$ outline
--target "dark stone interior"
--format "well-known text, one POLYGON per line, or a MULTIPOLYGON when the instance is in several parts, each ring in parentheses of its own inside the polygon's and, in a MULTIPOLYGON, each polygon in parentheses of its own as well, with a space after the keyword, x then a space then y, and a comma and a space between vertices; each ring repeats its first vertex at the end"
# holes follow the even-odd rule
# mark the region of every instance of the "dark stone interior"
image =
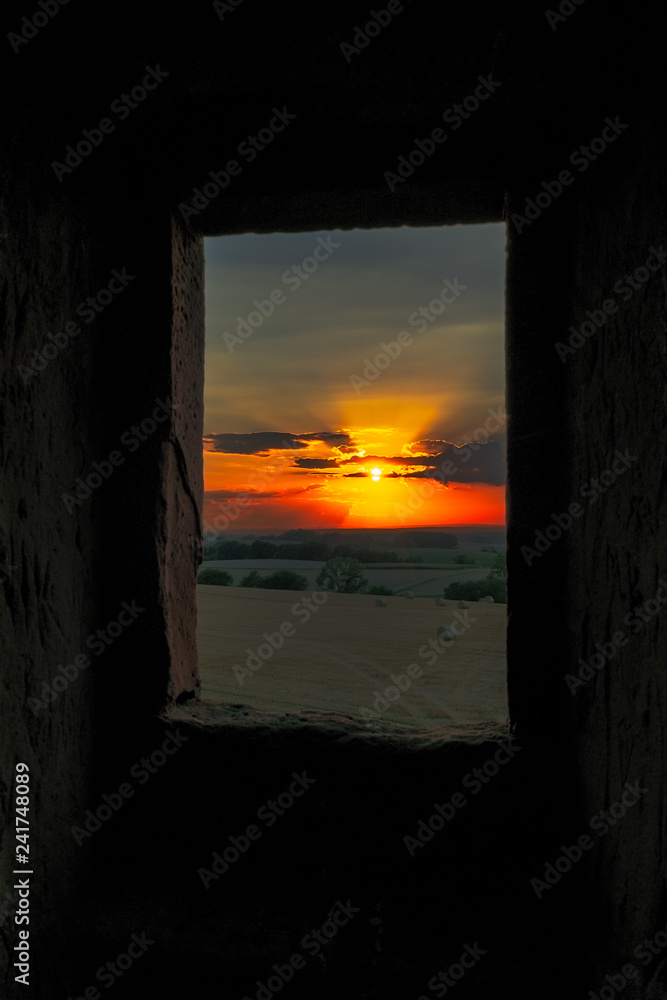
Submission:
MULTIPOLYGON (((664 700, 667 629, 658 611, 633 631, 623 618, 654 598, 666 573, 664 428, 667 384, 664 262, 624 300, 616 290, 665 240, 665 119, 659 77, 662 18, 645 4, 624 11, 565 0, 550 18, 536 5, 474 2, 462 8, 406 3, 366 46, 347 60, 340 49, 371 16, 365 3, 290 4, 84 5, 47 0, 40 6, 4 5, 6 75, 0 156, 1 388, 0 604, 2 656, 2 893, 11 893, 14 860, 13 781, 17 761, 31 772, 31 997, 81 997, 101 965, 125 950, 133 932, 155 942, 114 985, 114 996, 191 995, 249 996, 296 952, 307 929, 322 926, 336 901, 351 901, 360 911, 281 991, 286 997, 377 998, 436 995, 426 984, 476 941, 488 952, 456 986, 455 997, 586 997, 632 961, 640 971, 623 988, 624 997, 667 997, 666 950, 641 965, 632 950, 665 928, 664 700), (508 692, 516 759, 412 859, 402 840, 461 786, 461 777, 497 752, 493 740, 414 746, 389 731, 372 739, 337 720, 308 723, 198 712, 195 583, 201 551, 204 278, 203 236, 237 233, 495 222, 507 221, 508 603, 508 692), (196 871, 252 821, 259 807, 305 770, 317 782, 249 851, 205 891, 196 871), (590 818, 619 800, 628 781, 648 791, 540 901, 529 882, 588 830, 590 818), (489 74, 501 85, 394 193, 383 176, 489 74), (208 205, 185 221, 180 207, 234 156, 239 143, 285 108, 297 118, 208 205), (93 835, 78 845, 71 830, 177 729, 188 741, 93 835), (150 416, 161 400, 168 418, 70 514, 61 495, 113 452, 128 429, 150 416), (614 463, 616 450, 634 456, 626 471, 530 565, 522 550, 614 463), (627 126, 534 220, 516 224, 527 203, 569 167, 572 152, 601 134, 607 118, 627 126), (562 361, 554 348, 609 298, 620 305, 612 318, 562 361), (629 639, 573 696, 565 680, 621 629, 629 639), (106 117, 116 126, 59 178, 52 165, 106 117), (123 120, 109 107, 159 65, 167 75, 123 120), (86 639, 117 619, 124 603, 141 609, 101 656, 91 653, 86 639), (88 324, 76 308, 111 283, 114 270, 131 278, 88 324), (59 669, 87 652, 92 663, 39 708, 59 669), (80 333, 57 336, 75 322, 80 333)), ((0 954, 5 995, 26 996, 11 964, 18 927, 3 918, 0 954)))

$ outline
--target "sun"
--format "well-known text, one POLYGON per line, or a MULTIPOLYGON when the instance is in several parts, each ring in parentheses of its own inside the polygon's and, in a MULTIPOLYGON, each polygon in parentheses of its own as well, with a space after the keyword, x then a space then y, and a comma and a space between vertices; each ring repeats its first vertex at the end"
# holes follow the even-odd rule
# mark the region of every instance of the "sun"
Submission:
POLYGON ((380 478, 383 471, 379 468, 374 468, 371 470, 372 480, 375 482, 379 481, 380 478))

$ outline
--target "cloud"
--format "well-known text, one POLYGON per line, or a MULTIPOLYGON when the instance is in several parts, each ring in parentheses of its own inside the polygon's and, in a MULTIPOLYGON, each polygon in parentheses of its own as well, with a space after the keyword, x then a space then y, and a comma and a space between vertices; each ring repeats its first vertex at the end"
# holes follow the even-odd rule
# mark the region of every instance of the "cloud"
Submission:
POLYGON ((269 499, 281 499, 295 497, 324 487, 322 483, 314 483, 308 485, 280 490, 266 491, 242 488, 213 490, 204 492, 204 499, 206 503, 212 503, 226 506, 227 502, 242 502, 246 504, 269 499))
POLYGON ((301 440, 320 440, 332 447, 339 448, 343 446, 349 446, 352 439, 349 434, 342 432, 318 432, 314 433, 300 434, 294 436, 301 440))
POLYGON ((411 443, 407 447, 411 454, 415 453, 422 456, 425 453, 429 455, 438 455, 452 450, 456 446, 449 442, 442 440, 425 439, 411 443))
POLYGON ((340 246, 295 292, 281 279, 286 271, 312 253, 319 234, 326 239, 328 232, 250 234, 206 239, 206 335, 207 353, 206 432, 220 428, 259 433, 276 426, 357 427, 352 421, 352 407, 358 402, 349 375, 362 373, 365 357, 374 358, 382 341, 393 341, 403 329, 415 335, 412 343, 364 396, 381 394, 398 399, 422 400, 430 421, 407 433, 435 439, 447 435, 460 442, 467 431, 479 425, 480 411, 504 396, 504 297, 506 232, 503 224, 336 230, 331 235, 340 246), (272 289, 281 289, 286 299, 231 356, 222 335, 236 330, 239 321, 257 309, 253 300, 268 298, 272 289), (409 318, 439 295, 445 278, 456 278, 469 289, 422 333, 417 333, 409 318))
MULTIPOLYGON (((483 443, 475 443, 459 446, 446 442, 440 442, 444 447, 436 454, 385 457, 381 456, 364 456, 364 465, 372 462, 409 467, 423 467, 418 470, 388 473, 384 478, 436 478, 440 481, 461 483, 483 483, 496 486, 504 485, 506 480, 506 462, 504 450, 498 442, 491 441, 483 443), (435 476, 436 469, 440 475, 435 476)), ((353 459, 342 460, 343 464, 359 464, 353 459)))
POLYGON ((209 502, 220 503, 227 501, 231 502, 237 500, 241 497, 247 500, 280 498, 284 494, 280 491, 264 491, 238 488, 236 489, 222 489, 204 492, 204 499, 209 502))
POLYGON ((330 468, 335 469, 339 469, 339 462, 333 459, 302 458, 298 457, 294 459, 292 468, 297 468, 316 469, 320 468, 325 469, 330 468))
POLYGON ((289 432, 277 432, 262 431, 238 434, 227 433, 204 435, 204 451, 231 454, 266 455, 272 450, 301 450, 308 447, 308 442, 320 441, 331 447, 349 446, 351 439, 349 434, 342 432, 311 432, 303 434, 296 434, 289 432))

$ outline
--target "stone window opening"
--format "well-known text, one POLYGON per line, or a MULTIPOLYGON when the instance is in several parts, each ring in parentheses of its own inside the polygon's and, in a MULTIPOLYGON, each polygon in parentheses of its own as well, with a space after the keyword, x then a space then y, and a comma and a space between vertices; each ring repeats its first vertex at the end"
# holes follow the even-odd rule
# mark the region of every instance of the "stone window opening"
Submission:
MULTIPOLYGON (((287 592, 280 595, 280 608, 284 609, 272 623, 265 623, 267 628, 258 628, 255 642, 244 643, 242 650, 237 642, 233 647, 241 654, 231 658, 225 653, 224 636, 220 636, 219 666, 214 669, 219 681, 221 667, 228 675, 225 693, 212 691, 212 687, 219 687, 212 679, 210 651, 205 651, 206 633, 209 627, 202 619, 201 606, 198 644, 202 685, 200 706, 204 708, 215 704, 217 709, 236 715, 252 716, 258 708, 265 712, 273 708, 273 715, 278 720, 292 719, 295 715, 302 719, 325 712, 331 717, 340 716, 349 724, 351 720, 368 731, 379 731, 396 726, 395 713, 389 703, 394 697, 397 703, 409 700, 404 697, 407 690, 414 685, 413 692, 419 683, 419 672, 424 678, 424 670, 431 661, 434 652, 424 649, 432 638, 438 642, 436 670, 442 667, 448 654, 440 650, 453 648, 455 643, 448 647, 442 640, 442 633, 433 636, 424 634, 424 642, 420 643, 413 655, 404 657, 403 669, 387 670, 386 683, 376 679, 376 683, 369 685, 368 705, 358 706, 355 712, 346 712, 330 698, 316 699, 305 705, 301 704, 298 698, 291 697, 278 703, 258 705, 256 695, 260 685, 255 684, 262 674, 269 673, 281 654, 283 659, 289 643, 298 638, 298 631, 307 632, 307 623, 317 621, 318 606, 314 604, 312 595, 306 595, 305 604, 297 599, 298 595, 291 595, 287 592), (411 676, 406 672, 411 667, 411 676), (388 699, 384 697, 385 693, 390 694, 388 699), (392 677, 397 683, 390 683, 392 677)), ((273 289, 273 298, 269 293, 267 284, 266 294, 248 297, 248 301, 255 306, 247 313, 237 312, 236 328, 223 331, 224 349, 227 361, 234 360, 234 356, 242 353, 255 340, 255 348, 259 347, 255 330, 261 334, 262 328, 266 322, 265 332, 269 325, 269 321, 287 301, 285 293, 281 296, 273 289)), ((234 503, 235 498, 225 497, 225 503, 219 506, 223 518, 206 516, 206 504, 203 520, 204 545, 213 538, 218 528, 241 531, 243 503, 234 503)), ((459 636, 464 637, 473 624, 473 615, 470 609, 458 608, 458 601, 448 601, 449 608, 440 612, 458 616, 450 623, 455 629, 458 625, 459 636)), ((319 256, 327 260, 325 231, 305 230, 300 234, 322 250, 319 256)), ((472 700, 483 700, 488 697, 488 680, 476 678, 470 685, 469 695, 472 700)), ((309 272, 301 267, 297 269, 285 267, 281 274, 293 281, 297 288, 299 282, 303 283, 316 268, 309 272)), ((472 450, 486 443, 481 424, 468 439, 472 450)), ((204 601, 209 604, 216 595, 222 601, 225 588, 220 588, 220 593, 216 594, 217 588, 206 587, 204 601)), ((470 605, 474 609, 479 608, 483 614, 499 614, 500 607, 491 608, 484 603, 470 605)), ((507 720, 507 710, 504 704, 502 720, 498 714, 494 724, 499 730, 505 727, 507 720)), ((212 286, 211 277, 207 274, 207 309, 211 293, 214 297, 220 293, 212 286)), ((244 597, 258 599, 262 591, 248 588, 244 597)), ((381 598, 373 599, 373 614, 384 611, 380 606, 381 598)), ((364 674, 362 661, 365 657, 362 651, 356 665, 357 673, 364 674)), ((401 610, 415 605, 403 597, 401 610)), ((443 718, 439 718, 440 728, 447 729, 443 718)), ((203 612, 204 620, 212 613, 210 609, 203 612)), ((206 426, 205 433, 213 432, 213 427, 206 426)), ((506 662, 503 674, 503 698, 504 692, 506 662)), ((455 301, 457 296, 449 294, 448 299, 455 301)), ((208 246, 216 241, 211 240, 207 245, 206 255, 208 259, 208 246)), ((360 367, 359 378, 363 378, 363 368, 360 367)), ((202 587, 198 586, 198 595, 202 595, 202 587)), ((390 340, 388 334, 383 343, 387 344, 390 340)), ((207 563, 202 563, 200 570, 206 568, 207 563)), ((504 640, 505 624, 503 620, 503 646, 504 640)), ((502 408, 501 421, 506 417, 502 408)), ((496 407, 496 419, 501 411, 496 407)), ((316 589, 310 580, 310 590, 316 589)), ((289 285, 282 284, 282 289, 289 288, 289 285)), ((255 534, 249 527, 247 534, 255 534)), ((367 369, 367 374, 372 374, 372 369, 367 369)), ((279 464, 272 463, 280 471, 279 464)), ((505 536, 503 532, 503 548, 505 543, 505 536)), ((376 468, 370 473, 381 471, 376 468)), ((252 570, 249 566, 245 575, 252 570)), ((422 722, 425 714, 421 711, 422 722)), ((485 438, 489 437, 489 427, 485 438)), ((226 457, 234 459, 233 454, 226 457)), ((295 258, 300 255, 296 251, 295 258)), ((428 603, 436 603, 434 599, 428 603)))

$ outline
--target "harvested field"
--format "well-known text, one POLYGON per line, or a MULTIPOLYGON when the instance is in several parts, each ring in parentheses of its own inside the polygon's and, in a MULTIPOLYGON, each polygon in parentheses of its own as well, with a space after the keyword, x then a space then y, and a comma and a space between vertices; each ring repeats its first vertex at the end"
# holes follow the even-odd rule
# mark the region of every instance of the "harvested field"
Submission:
POLYGON ((349 717, 372 728, 383 722, 453 734, 503 728, 508 716, 506 686, 506 606, 471 602, 468 611, 459 611, 455 601, 447 601, 447 607, 437 607, 432 599, 387 597, 387 607, 378 607, 374 595, 321 594, 198 585, 197 596, 199 613, 198 640, 203 706, 244 705, 266 712, 310 715, 328 713, 349 717), (435 651, 427 644, 436 638, 438 625, 454 625, 459 634, 456 639, 435 651))

